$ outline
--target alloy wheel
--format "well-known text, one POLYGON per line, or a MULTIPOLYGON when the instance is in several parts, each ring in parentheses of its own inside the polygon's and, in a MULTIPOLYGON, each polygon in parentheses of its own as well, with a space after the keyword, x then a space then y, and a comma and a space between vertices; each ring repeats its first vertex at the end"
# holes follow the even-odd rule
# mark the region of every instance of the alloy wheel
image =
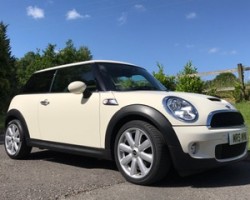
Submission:
POLYGON ((6 132, 5 141, 6 151, 7 149, 8 154, 13 155, 15 155, 20 149, 21 144, 20 137, 20 132, 19 127, 15 124, 10 124, 7 128, 6 132))
POLYGON ((138 128, 131 128, 126 130, 122 133, 118 143, 117 152, 119 162, 123 170, 126 174, 132 178, 142 178, 148 175, 149 172, 152 167, 154 159, 154 155, 153 146, 151 141, 148 135, 142 130, 138 128))

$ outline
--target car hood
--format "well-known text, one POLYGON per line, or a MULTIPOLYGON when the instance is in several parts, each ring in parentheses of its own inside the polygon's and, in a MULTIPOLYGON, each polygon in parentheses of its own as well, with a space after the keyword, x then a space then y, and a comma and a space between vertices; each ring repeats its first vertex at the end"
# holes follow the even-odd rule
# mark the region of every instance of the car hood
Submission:
POLYGON ((192 93, 178 92, 156 91, 131 91, 127 92, 112 92, 117 101, 119 106, 123 107, 128 105, 137 104, 144 105, 152 107, 160 112, 168 118, 172 125, 207 125, 207 122, 209 114, 216 111, 231 111, 235 112, 236 111, 235 107, 228 102, 222 99, 216 97, 205 95, 192 93), (171 96, 178 97, 183 99, 191 103, 197 110, 199 115, 197 121, 190 123, 183 122, 175 118, 166 111, 163 99, 171 96))

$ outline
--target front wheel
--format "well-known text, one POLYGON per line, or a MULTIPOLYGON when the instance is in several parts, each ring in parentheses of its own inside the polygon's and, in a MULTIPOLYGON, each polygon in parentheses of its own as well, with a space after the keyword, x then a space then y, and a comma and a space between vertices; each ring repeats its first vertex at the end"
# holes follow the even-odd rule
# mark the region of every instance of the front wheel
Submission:
POLYGON ((8 123, 5 133, 4 140, 5 141, 4 144, 6 152, 8 155, 10 157, 14 159, 21 159, 27 157, 31 150, 31 147, 27 146, 25 139, 24 129, 20 121, 18 120, 13 120, 8 123))
POLYGON ((165 144, 161 134, 155 127, 148 123, 143 121, 135 120, 127 123, 120 129, 116 138, 114 151, 116 163, 119 170, 126 179, 131 182, 136 184, 147 185, 157 181, 165 177, 169 170, 171 165, 170 159, 167 148, 165 144))

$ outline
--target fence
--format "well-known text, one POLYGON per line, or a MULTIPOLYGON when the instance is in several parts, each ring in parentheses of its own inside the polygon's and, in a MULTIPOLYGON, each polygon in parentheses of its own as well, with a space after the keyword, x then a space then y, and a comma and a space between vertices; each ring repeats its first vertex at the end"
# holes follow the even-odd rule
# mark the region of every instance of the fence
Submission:
POLYGON ((238 72, 238 76, 240 81, 243 82, 244 82, 244 71, 246 71, 250 70, 250 67, 245 67, 241 64, 239 64, 238 63, 237 68, 224 70, 220 70, 208 72, 203 72, 189 75, 192 76, 201 76, 199 77, 203 76, 214 75, 224 73, 233 73, 238 72))
MULTIPOLYGON (((192 76, 199 76, 199 77, 212 75, 216 75, 224 73, 236 73, 238 74, 238 78, 240 82, 241 87, 241 91, 242 91, 244 97, 246 97, 246 89, 250 89, 250 86, 245 86, 245 71, 250 71, 250 67, 245 67, 241 64, 238 64, 236 68, 233 69, 221 70, 206 72, 198 73, 189 75, 192 76)), ((225 87, 223 88, 217 88, 217 91, 221 92, 232 91, 236 88, 234 87, 225 87)))

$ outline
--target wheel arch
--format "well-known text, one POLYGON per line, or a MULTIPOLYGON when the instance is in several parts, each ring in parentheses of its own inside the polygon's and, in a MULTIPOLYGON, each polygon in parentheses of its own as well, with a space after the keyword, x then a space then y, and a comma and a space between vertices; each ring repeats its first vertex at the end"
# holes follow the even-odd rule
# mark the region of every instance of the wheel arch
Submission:
POLYGON ((110 150, 112 158, 114 156, 113 153, 114 146, 116 135, 121 127, 126 123, 133 120, 141 120, 149 123, 156 127, 160 132, 165 140, 165 144, 169 147, 177 145, 180 145, 179 141, 173 129, 171 124, 167 118, 164 115, 154 108, 145 105, 137 104, 136 105, 132 105, 124 107, 117 112, 111 119, 108 125, 106 132, 105 143, 105 148, 109 150, 110 150))
POLYGON ((22 123, 25 135, 25 139, 28 145, 30 137, 27 125, 25 120, 23 116, 20 111, 19 111, 16 109, 12 109, 8 111, 5 118, 5 129, 6 129, 9 122, 16 119, 20 121, 22 123))

